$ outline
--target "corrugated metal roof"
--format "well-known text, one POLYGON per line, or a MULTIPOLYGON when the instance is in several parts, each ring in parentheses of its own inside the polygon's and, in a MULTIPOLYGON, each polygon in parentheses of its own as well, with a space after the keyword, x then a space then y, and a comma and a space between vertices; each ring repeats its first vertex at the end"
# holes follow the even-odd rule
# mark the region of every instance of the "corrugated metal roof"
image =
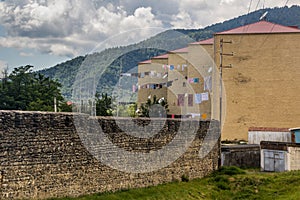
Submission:
POLYGON ((152 58, 153 59, 166 59, 170 56, 167 54, 162 54, 164 55, 160 55, 152 58))
POLYGON ((208 39, 196 42, 192 43, 189 44, 193 45, 209 45, 214 44, 214 38, 209 38, 211 39, 208 39))
POLYGON ((280 142, 264 141, 263 141, 259 144, 261 145, 261 149, 276 150, 280 150, 287 151, 287 148, 290 147, 300 147, 300 144, 298 143, 294 143, 280 142))
POLYGON ((221 148, 223 150, 227 150, 229 151, 231 149, 249 149, 247 148, 251 149, 249 148, 259 149, 260 147, 260 145, 258 144, 243 144, 241 145, 222 145, 221 148))
POLYGON ((148 60, 144 61, 138 63, 140 64, 151 64, 153 62, 151 60, 148 60))
POLYGON ((216 33, 216 35, 235 34, 252 34, 275 33, 300 33, 300 29, 292 27, 285 26, 265 21, 260 21, 255 23, 243 26, 237 28, 222 32, 216 33))
POLYGON ((188 47, 184 47, 186 48, 176 49, 178 50, 169 51, 172 53, 188 53, 188 47))
POLYGON ((294 128, 288 129, 291 131, 300 130, 300 127, 296 127, 298 128, 294 128))
POLYGON ((289 128, 280 128, 264 127, 251 127, 247 130, 249 131, 253 131, 268 132, 289 132, 289 128))

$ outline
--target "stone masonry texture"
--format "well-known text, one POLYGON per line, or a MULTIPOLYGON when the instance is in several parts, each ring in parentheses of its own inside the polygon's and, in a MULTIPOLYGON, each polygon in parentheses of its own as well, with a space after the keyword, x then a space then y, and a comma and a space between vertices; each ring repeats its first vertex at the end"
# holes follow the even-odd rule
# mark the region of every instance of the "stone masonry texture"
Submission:
MULTIPOLYGON (((93 118, 83 115, 87 120, 99 123, 106 135, 115 145, 128 151, 145 152, 156 151, 169 143, 176 134, 181 123, 199 123, 199 128, 193 142, 185 153, 174 162, 166 167, 153 172, 143 173, 127 173, 110 168, 93 157, 84 146, 76 130, 74 118, 75 114, 8 111, 0 111, 0 199, 43 199, 66 196, 73 197, 81 195, 132 188, 148 187, 178 180, 184 175, 191 179, 200 178, 209 174, 218 168, 218 160, 220 156, 220 145, 218 141, 208 155, 200 159, 199 150, 209 129, 213 129, 218 133, 217 122, 212 121, 185 121, 167 119, 161 131, 151 138, 143 139, 130 136, 120 129, 113 118, 93 118)), ((135 123, 142 125, 149 123, 149 119, 136 119, 135 123)), ((122 124, 126 124, 133 119, 124 118, 118 119, 122 124)), ((80 129, 89 133, 89 128, 83 123, 80 129)))

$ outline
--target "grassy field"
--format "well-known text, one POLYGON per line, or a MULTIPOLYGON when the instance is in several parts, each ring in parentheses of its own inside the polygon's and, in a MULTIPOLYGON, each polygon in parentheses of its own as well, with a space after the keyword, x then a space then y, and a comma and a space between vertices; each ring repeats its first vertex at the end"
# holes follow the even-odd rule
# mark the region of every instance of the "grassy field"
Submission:
POLYGON ((237 199, 243 199, 284 200, 296 200, 300 199, 300 171, 281 173, 262 173, 257 170, 243 170, 233 167, 228 168, 223 168, 206 178, 193 180, 185 182, 179 182, 140 189, 135 189, 113 193, 98 194, 76 198, 63 198, 58 200, 132 200, 130 199, 139 200, 175 200, 214 199, 228 200, 237 199))

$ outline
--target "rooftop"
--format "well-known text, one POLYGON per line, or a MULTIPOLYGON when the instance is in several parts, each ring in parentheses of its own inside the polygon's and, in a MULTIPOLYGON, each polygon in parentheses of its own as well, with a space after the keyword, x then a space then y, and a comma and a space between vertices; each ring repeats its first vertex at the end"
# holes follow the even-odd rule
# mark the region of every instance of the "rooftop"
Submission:
POLYGON ((167 59, 169 57, 168 54, 162 54, 164 55, 160 55, 152 58, 153 59, 167 59))
POLYGON ((172 53, 187 53, 188 51, 188 47, 184 47, 186 48, 176 49, 178 50, 169 51, 172 53))
POLYGON ((253 131, 266 132, 289 132, 289 128, 280 128, 264 127, 251 127, 247 130, 251 132, 253 131))
POLYGON ((216 35, 235 34, 254 34, 273 33, 300 33, 300 29, 293 27, 285 26, 265 21, 260 21, 255 23, 243 26, 237 28, 222 32, 216 33, 216 35))
POLYGON ((139 64, 151 64, 151 60, 147 60, 145 61, 139 62, 139 64))
POLYGON ((293 131, 300 130, 300 127, 296 127, 298 128, 294 128, 288 129, 291 131, 293 131))
POLYGON ((193 45, 209 45, 214 44, 214 38, 209 38, 211 39, 208 39, 196 42, 192 43, 189 44, 193 45))

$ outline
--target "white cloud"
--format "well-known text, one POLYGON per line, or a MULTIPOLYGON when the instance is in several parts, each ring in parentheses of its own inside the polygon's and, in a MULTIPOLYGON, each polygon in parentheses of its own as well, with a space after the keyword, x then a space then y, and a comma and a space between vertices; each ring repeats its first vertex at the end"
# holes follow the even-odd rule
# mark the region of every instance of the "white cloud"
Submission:
MULTIPOLYGON (((182 10, 181 12, 176 15, 175 15, 172 17, 173 21, 172 20, 171 25, 175 28, 191 28, 196 26, 194 25, 198 22, 193 21, 189 13, 185 11, 182 10)), ((197 25, 198 27, 200 26, 198 25, 197 25)))
POLYGON ((149 31, 148 27, 163 27, 162 22, 155 17, 150 7, 138 7, 133 14, 128 14, 121 5, 117 7, 111 3, 95 7, 92 1, 74 0, 49 0, 44 2, 38 1, 27 1, 27 3, 20 4, 20 2, 16 3, 0 2, 0 22, 5 28, 9 36, 5 38, 0 38, 0 46, 6 47, 25 48, 31 48, 57 55, 67 55, 67 56, 83 54, 92 49, 94 45, 114 35, 134 29, 142 29, 138 33, 122 42, 125 44, 147 38, 158 32, 149 31))
POLYGON ((35 55, 32 53, 24 52, 20 52, 20 56, 25 57, 32 57, 35 55))
MULTIPOLYGON (((103 41, 121 34, 121 39, 111 40, 111 45, 124 45, 142 40, 157 33, 165 28, 200 28, 244 14, 248 12, 249 1, 233 0, 171 0, 158 2, 149 0, 144 1, 136 0, 94 0, 90 1, 80 0, 6 0, 0 2, 0 23, 6 32, 7 37, 0 37, 0 47, 13 47, 19 49, 27 48, 50 54, 65 56, 72 56, 85 54, 103 41), (152 28, 152 27, 157 27, 162 29, 152 28)), ((265 7, 285 6, 286 0, 274 1, 268 0, 262 1, 258 0, 254 0, 250 10, 253 11, 257 8, 262 8, 265 1, 265 7)), ((300 4, 298 0, 290 0, 288 5, 295 4, 300 4)))

